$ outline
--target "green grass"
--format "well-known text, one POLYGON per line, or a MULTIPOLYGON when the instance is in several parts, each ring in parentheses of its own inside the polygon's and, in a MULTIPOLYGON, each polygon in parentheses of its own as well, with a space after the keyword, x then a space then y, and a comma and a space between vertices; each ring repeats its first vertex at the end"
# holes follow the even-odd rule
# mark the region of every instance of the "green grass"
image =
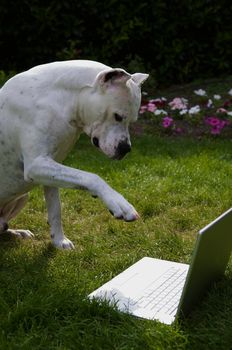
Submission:
POLYGON ((232 266, 231 261, 226 273, 226 278, 215 287, 188 320, 173 326, 167 326, 154 321, 140 320, 118 312, 104 303, 100 305, 88 302, 86 295, 136 261, 144 256, 175 260, 181 262, 189 263, 197 231, 213 219, 231 206, 232 170, 232 140, 201 140, 161 138, 145 135, 133 139, 133 152, 120 162, 110 160, 91 146, 88 138, 82 137, 66 161, 68 165, 97 173, 135 205, 141 216, 140 221, 129 223, 115 220, 101 202, 83 191, 61 190, 63 209, 63 221, 66 234, 74 243, 77 248, 73 251, 62 251, 54 249, 50 244, 45 207, 41 188, 31 191, 29 202, 26 207, 12 223, 14 227, 27 228, 34 232, 35 239, 26 241, 1 238, 0 245, 0 349, 47 349, 123 350, 170 349, 231 349, 232 337, 232 266))

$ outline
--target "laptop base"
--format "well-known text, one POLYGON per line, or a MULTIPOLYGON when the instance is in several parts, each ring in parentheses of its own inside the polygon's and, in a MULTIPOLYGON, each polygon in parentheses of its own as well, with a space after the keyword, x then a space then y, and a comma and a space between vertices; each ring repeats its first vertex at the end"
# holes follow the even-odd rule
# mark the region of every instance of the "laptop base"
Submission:
POLYGON ((189 267, 189 265, 146 257, 144 257, 108 282, 90 294, 89 298, 99 299, 108 301, 112 305, 116 306, 120 311, 128 313, 138 317, 155 320, 168 324, 171 324, 175 319, 181 295, 189 267))

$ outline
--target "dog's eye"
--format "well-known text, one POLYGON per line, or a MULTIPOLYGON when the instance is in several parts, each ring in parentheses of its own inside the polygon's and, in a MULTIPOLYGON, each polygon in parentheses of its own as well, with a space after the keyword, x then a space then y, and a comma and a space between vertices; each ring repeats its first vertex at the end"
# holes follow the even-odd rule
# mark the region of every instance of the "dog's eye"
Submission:
POLYGON ((114 117, 117 122, 122 122, 123 121, 123 117, 116 113, 115 112, 114 117))

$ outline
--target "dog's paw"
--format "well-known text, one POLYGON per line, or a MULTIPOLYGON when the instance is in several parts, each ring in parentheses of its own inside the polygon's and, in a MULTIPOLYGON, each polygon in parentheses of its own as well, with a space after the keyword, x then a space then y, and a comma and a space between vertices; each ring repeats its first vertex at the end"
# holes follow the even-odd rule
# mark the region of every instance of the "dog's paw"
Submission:
POLYGON ((52 240, 52 243, 56 248, 61 249, 66 249, 68 250, 75 249, 75 246, 74 245, 68 238, 64 237, 63 239, 57 240, 52 240))
POLYGON ((34 234, 29 230, 25 230, 19 229, 15 230, 11 229, 8 229, 6 232, 11 235, 21 238, 25 239, 29 239, 34 237, 34 234))
POLYGON ((128 221, 134 221, 138 219, 139 215, 133 206, 121 195, 115 191, 108 196, 104 198, 106 204, 109 209, 110 213, 117 219, 128 221))
POLYGON ((140 217, 138 213, 137 212, 132 214, 133 215, 126 215, 126 217, 122 215, 114 214, 114 212, 113 212, 110 210, 109 209, 110 214, 116 218, 118 220, 123 220, 127 222, 136 221, 140 217))

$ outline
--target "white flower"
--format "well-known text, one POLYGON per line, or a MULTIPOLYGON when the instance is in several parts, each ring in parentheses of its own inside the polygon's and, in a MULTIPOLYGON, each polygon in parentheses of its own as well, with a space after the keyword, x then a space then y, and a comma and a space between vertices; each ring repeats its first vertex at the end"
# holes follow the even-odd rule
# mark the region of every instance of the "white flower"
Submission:
POLYGON ((216 95, 216 94, 212 97, 216 100, 220 100, 221 98, 221 96, 220 95, 216 95))
POLYGON ((168 100, 164 97, 160 97, 162 98, 158 98, 151 100, 155 103, 161 103, 166 101, 168 100))
POLYGON ((207 108, 209 108, 213 106, 213 102, 210 98, 207 103, 207 108))
POLYGON ((196 114, 200 112, 200 107, 201 106, 197 105, 195 106, 191 108, 190 108, 188 112, 190 113, 188 114, 196 114))
POLYGON ((228 112, 227 111, 227 115, 232 116, 232 111, 228 112))
POLYGON ((232 90, 231 88, 228 92, 229 95, 232 96, 232 90))
POLYGON ((206 96, 207 95, 205 90, 201 89, 197 89, 199 90, 195 90, 194 93, 199 96, 206 96))
POLYGON ((156 109, 154 112, 154 114, 158 116, 158 115, 163 114, 163 115, 167 115, 167 112, 165 110, 161 109, 156 109))
POLYGON ((181 115, 187 114, 188 112, 188 110, 187 109, 184 109, 180 110, 179 114, 180 112, 180 116, 181 115))

